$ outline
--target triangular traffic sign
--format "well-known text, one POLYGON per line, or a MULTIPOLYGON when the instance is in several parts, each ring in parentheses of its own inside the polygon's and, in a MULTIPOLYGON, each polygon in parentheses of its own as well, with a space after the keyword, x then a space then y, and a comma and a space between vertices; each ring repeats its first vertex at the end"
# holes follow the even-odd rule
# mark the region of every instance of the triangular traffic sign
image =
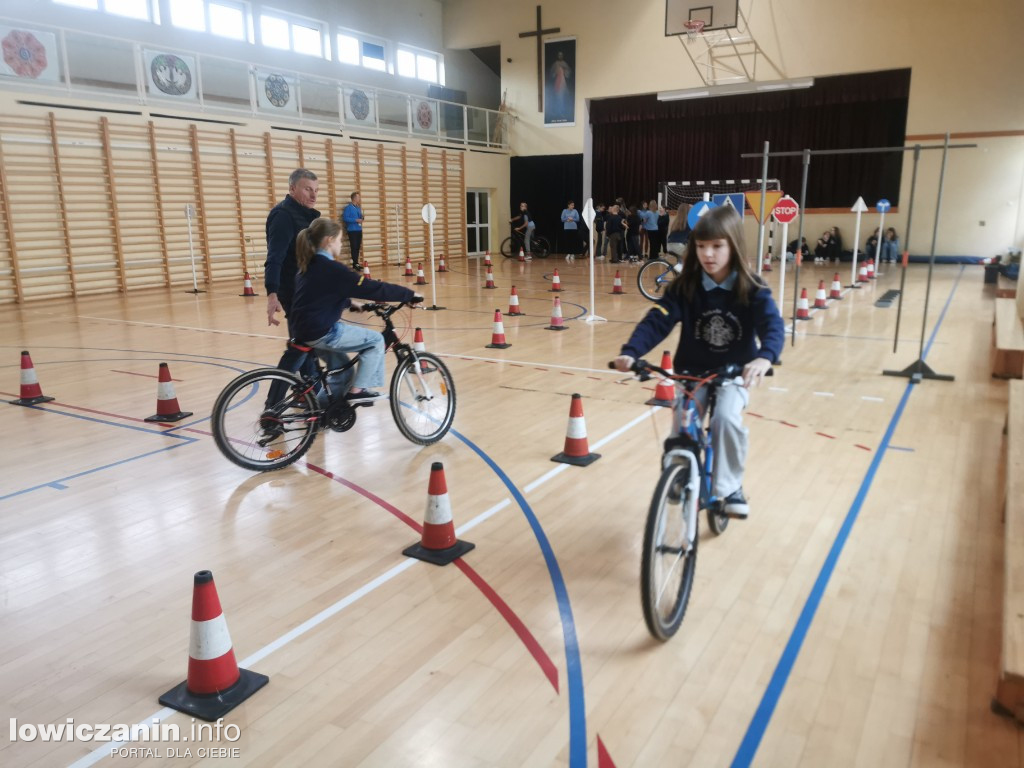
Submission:
MULTIPOLYGON (((761 191, 744 192, 748 204, 759 223, 761 222, 760 216, 761 196, 761 191)), ((774 191, 770 190, 765 192, 765 214, 766 218, 770 215, 773 208, 784 193, 780 191, 774 191)))
POLYGON ((867 212, 869 209, 864 200, 863 197, 859 196, 853 207, 850 210, 855 213, 860 213, 867 212))

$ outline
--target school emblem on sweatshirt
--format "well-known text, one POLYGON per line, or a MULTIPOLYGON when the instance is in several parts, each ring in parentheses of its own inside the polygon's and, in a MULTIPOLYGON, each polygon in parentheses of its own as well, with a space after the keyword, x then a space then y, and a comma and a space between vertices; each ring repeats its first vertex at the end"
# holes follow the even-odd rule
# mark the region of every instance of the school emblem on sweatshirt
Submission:
POLYGON ((723 352, 736 342, 742 339, 742 328, 738 319, 732 314, 716 309, 705 312, 697 318, 695 329, 695 336, 706 344, 713 352, 723 352))

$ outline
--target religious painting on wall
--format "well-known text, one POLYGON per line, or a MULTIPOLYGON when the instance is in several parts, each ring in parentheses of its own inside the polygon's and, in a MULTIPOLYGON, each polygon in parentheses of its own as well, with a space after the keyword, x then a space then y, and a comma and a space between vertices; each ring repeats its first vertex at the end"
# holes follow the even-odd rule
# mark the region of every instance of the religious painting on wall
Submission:
POLYGON ((567 37, 544 40, 544 125, 575 125, 576 92, 576 37, 567 37))

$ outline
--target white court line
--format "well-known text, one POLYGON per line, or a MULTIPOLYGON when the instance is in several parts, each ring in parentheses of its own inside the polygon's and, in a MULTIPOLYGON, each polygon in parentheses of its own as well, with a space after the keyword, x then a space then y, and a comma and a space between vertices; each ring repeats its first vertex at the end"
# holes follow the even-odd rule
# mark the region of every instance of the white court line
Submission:
MULTIPOLYGON (((415 559, 407 559, 382 574, 309 619, 237 663, 242 667, 251 666, 292 641, 305 634, 326 620, 420 562, 415 559)), ((129 742, 112 742, 98 748, 71 764, 69 768, 89 768, 129 742)), ((658 409, 653 407, 594 444, 594 448, 601 447, 645 420, 658 409)), ((512 503, 507 497, 456 530, 457 534, 475 527, 512 503)), ((526 486, 523 493, 530 492, 567 469, 569 465, 561 464, 526 486)), ((142 726, 159 722, 176 713, 176 710, 165 707, 136 724, 142 726)))
POLYGON ((248 337, 278 339, 284 338, 278 335, 243 332, 229 331, 211 328, 195 327, 164 324, 150 323, 139 321, 131 321, 100 317, 79 315, 77 319, 89 319, 103 322, 178 330, 185 330, 248 337))
POLYGON ((789 392, 788 388, 775 387, 771 386, 767 388, 770 390, 768 391, 783 392, 789 392))
POLYGON ((866 396, 861 396, 862 400, 873 402, 884 402, 884 399, 880 397, 866 396))
POLYGON ((813 391, 813 395, 817 396, 828 397, 835 397, 834 393, 830 392, 813 391))
POLYGON ((472 360, 520 365, 534 367, 539 367, 579 371, 590 373, 615 374, 621 373, 610 369, 595 369, 538 362, 502 359, 467 355, 456 353, 443 353, 427 350, 440 357, 445 358, 458 358, 472 360))

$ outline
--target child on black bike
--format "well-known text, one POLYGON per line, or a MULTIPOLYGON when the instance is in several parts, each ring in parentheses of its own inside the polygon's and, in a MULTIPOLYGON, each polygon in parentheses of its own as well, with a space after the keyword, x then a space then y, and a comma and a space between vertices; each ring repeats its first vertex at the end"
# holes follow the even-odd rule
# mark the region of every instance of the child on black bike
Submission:
POLYGON ((757 386, 781 353, 784 343, 784 326, 769 288, 750 269, 743 255, 745 247, 741 218, 733 209, 723 206, 709 210, 695 226, 687 244, 682 271, 636 328, 614 362, 618 370, 627 372, 634 361, 659 345, 678 323, 682 325, 679 344, 673 359, 673 371, 705 372, 732 363, 743 366, 742 377, 720 388, 710 427, 715 453, 713 494, 725 500, 724 511, 731 516, 746 517, 750 511, 742 487, 748 444, 748 431, 742 424, 742 412, 749 401, 748 387, 757 386))
POLYGON ((339 319, 345 309, 359 310, 351 303, 352 298, 380 301, 406 301, 423 300, 418 294, 406 287, 368 279, 337 261, 341 253, 341 224, 328 218, 318 218, 306 229, 300 232, 296 241, 296 260, 298 268, 292 305, 293 323, 291 327, 296 339, 317 349, 329 369, 341 367, 347 360, 346 352, 362 353, 347 398, 353 402, 368 402, 382 395, 367 388, 384 386, 385 348, 383 336, 375 330, 345 323, 339 319))

